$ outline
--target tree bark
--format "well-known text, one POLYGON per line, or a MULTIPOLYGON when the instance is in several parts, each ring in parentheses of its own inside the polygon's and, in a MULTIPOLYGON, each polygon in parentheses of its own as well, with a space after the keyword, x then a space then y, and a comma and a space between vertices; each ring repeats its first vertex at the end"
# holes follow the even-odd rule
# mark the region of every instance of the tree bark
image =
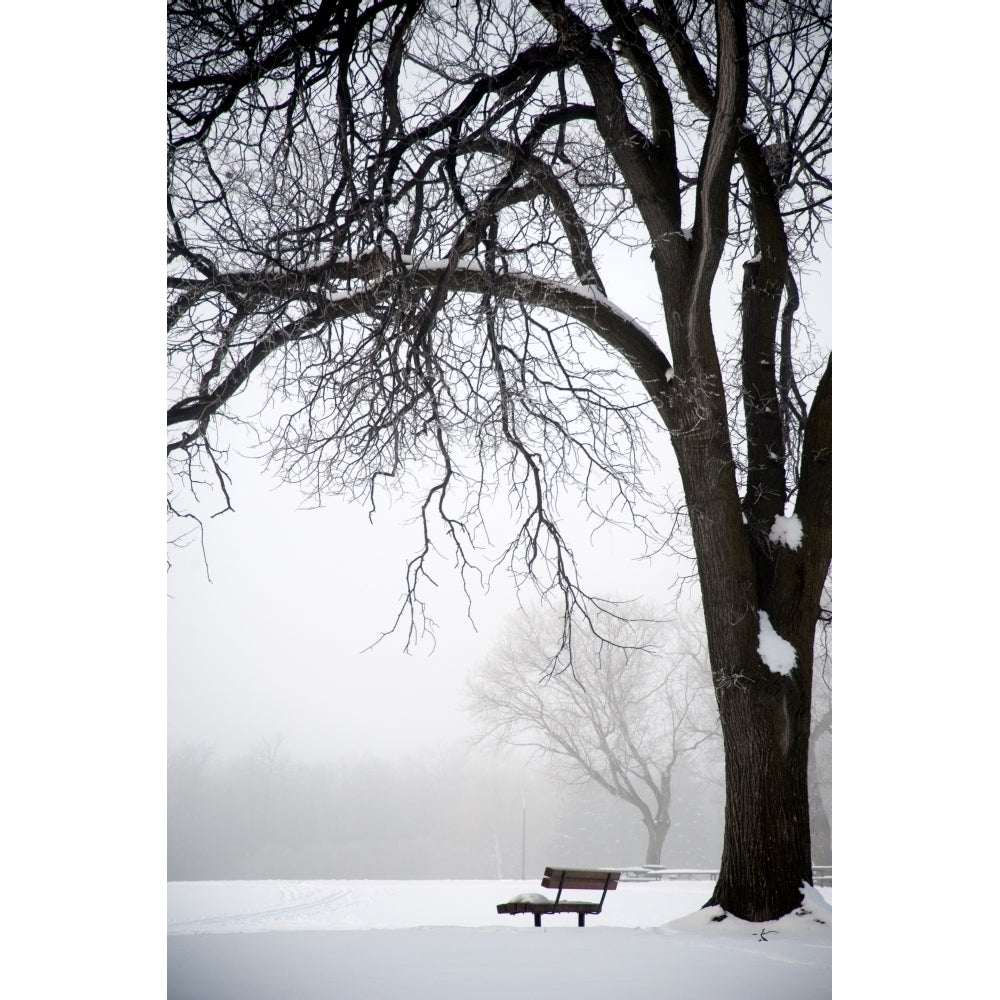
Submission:
MULTIPOLYGON (((746 588, 757 590, 757 611, 766 611, 777 633, 795 647, 796 665, 788 674, 773 673, 763 662, 757 648, 759 620, 746 627, 749 612, 729 629, 733 639, 730 660, 712 659, 726 758, 726 805, 724 843, 719 879, 709 903, 750 921, 777 918, 801 904, 801 883, 812 883, 808 772, 813 646, 823 584, 830 566, 832 459, 831 454, 832 360, 818 386, 807 424, 796 513, 803 527, 803 540, 796 550, 777 543, 753 548, 758 566, 746 588)), ((727 570, 725 560, 714 564, 700 563, 706 603, 714 600, 713 578, 727 570)))
POLYGON ((811 848, 813 864, 827 866, 832 865, 832 831, 830 818, 818 794, 810 794, 810 816, 811 848))
POLYGON ((647 846, 645 860, 645 865, 661 865, 664 843, 670 827, 669 819, 665 824, 646 825, 647 837, 647 846))
POLYGON ((832 834, 830 817, 821 795, 820 769, 818 759, 818 745, 822 737, 831 733, 832 711, 829 707, 819 720, 814 723, 810 737, 809 765, 810 819, 812 846, 812 860, 814 865, 832 865, 832 834))
MULTIPOLYGON (((724 842, 719 878, 708 905, 716 905, 746 920, 769 920, 785 914, 801 904, 801 884, 812 882, 808 793, 807 789, 808 707, 795 680, 780 675, 720 689, 718 693, 726 757, 726 798, 724 842)), ((795 671, 809 672, 801 661, 795 671)))

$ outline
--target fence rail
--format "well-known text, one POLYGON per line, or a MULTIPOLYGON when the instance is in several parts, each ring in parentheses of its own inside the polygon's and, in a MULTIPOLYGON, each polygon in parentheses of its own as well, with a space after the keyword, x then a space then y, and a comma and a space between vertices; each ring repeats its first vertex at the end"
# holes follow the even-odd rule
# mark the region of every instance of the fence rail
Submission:
MULTIPOLYGON (((704 880, 716 881, 719 873, 719 869, 702 869, 672 868, 654 865, 626 867, 621 869, 623 881, 704 880)), ((822 886, 832 886, 832 866, 812 866, 813 885, 822 886)))

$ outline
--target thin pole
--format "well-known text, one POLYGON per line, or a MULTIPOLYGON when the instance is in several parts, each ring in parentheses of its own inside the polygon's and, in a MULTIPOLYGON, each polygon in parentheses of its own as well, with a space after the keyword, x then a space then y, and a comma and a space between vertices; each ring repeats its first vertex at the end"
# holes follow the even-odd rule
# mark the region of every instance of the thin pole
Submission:
POLYGON ((521 878, 522 882, 525 878, 526 833, 526 796, 522 795, 522 855, 521 878))

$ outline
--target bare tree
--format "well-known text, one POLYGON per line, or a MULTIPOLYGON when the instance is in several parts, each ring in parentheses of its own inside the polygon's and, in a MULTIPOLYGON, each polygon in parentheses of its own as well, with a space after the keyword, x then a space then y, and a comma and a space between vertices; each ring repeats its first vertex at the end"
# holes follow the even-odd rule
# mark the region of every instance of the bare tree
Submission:
POLYGON ((832 579, 829 579, 823 595, 823 610, 817 635, 815 658, 816 668, 813 685, 812 726, 810 737, 808 774, 813 863, 819 865, 832 865, 832 740, 833 718, 831 625, 832 579))
POLYGON ((745 919, 771 919, 795 909, 811 876, 807 781, 813 641, 831 549, 831 361, 817 356, 797 319, 799 270, 812 259, 830 204, 830 13, 828 0, 530 1, 334 0, 174 0, 168 6, 168 273, 170 510, 183 517, 197 514, 187 495, 214 481, 229 502, 219 421, 253 418, 285 476, 318 494, 333 491, 376 504, 386 487, 419 494, 424 543, 407 566, 407 600, 399 614, 415 635, 433 557, 440 552, 467 578, 503 565, 562 601, 564 627, 552 666, 566 666, 578 622, 594 624, 595 604, 581 584, 557 501, 568 496, 595 518, 624 521, 655 538, 673 523, 642 502, 656 429, 668 432, 683 486, 682 510, 693 544, 727 759, 726 830, 720 875, 710 901, 745 919), (616 241, 650 257, 671 358, 646 328, 607 295, 599 254, 616 241), (738 329, 730 344, 713 323, 711 293, 721 269, 742 267, 738 329), (252 414, 239 396, 252 386, 260 394, 252 414))
POLYGON ((676 768, 719 738, 718 721, 702 645, 695 634, 672 623, 643 616, 598 623, 607 641, 579 642, 574 652, 573 669, 553 674, 548 670, 552 651, 560 642, 561 622, 539 612, 510 618, 503 638, 470 678, 470 708, 482 726, 484 738, 497 744, 531 748, 542 755, 566 783, 591 781, 638 811, 647 835, 646 864, 659 864, 671 822, 672 778, 676 768))

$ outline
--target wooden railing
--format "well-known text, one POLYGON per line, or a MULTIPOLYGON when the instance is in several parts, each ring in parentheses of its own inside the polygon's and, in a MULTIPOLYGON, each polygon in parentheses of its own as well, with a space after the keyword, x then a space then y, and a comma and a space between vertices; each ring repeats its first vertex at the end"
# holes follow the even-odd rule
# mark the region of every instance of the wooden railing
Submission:
MULTIPOLYGON (((669 868, 665 866, 645 865, 621 868, 621 881, 706 880, 717 880, 719 869, 701 869, 669 868)), ((817 886, 832 886, 832 866, 812 866, 813 884, 817 886)))

